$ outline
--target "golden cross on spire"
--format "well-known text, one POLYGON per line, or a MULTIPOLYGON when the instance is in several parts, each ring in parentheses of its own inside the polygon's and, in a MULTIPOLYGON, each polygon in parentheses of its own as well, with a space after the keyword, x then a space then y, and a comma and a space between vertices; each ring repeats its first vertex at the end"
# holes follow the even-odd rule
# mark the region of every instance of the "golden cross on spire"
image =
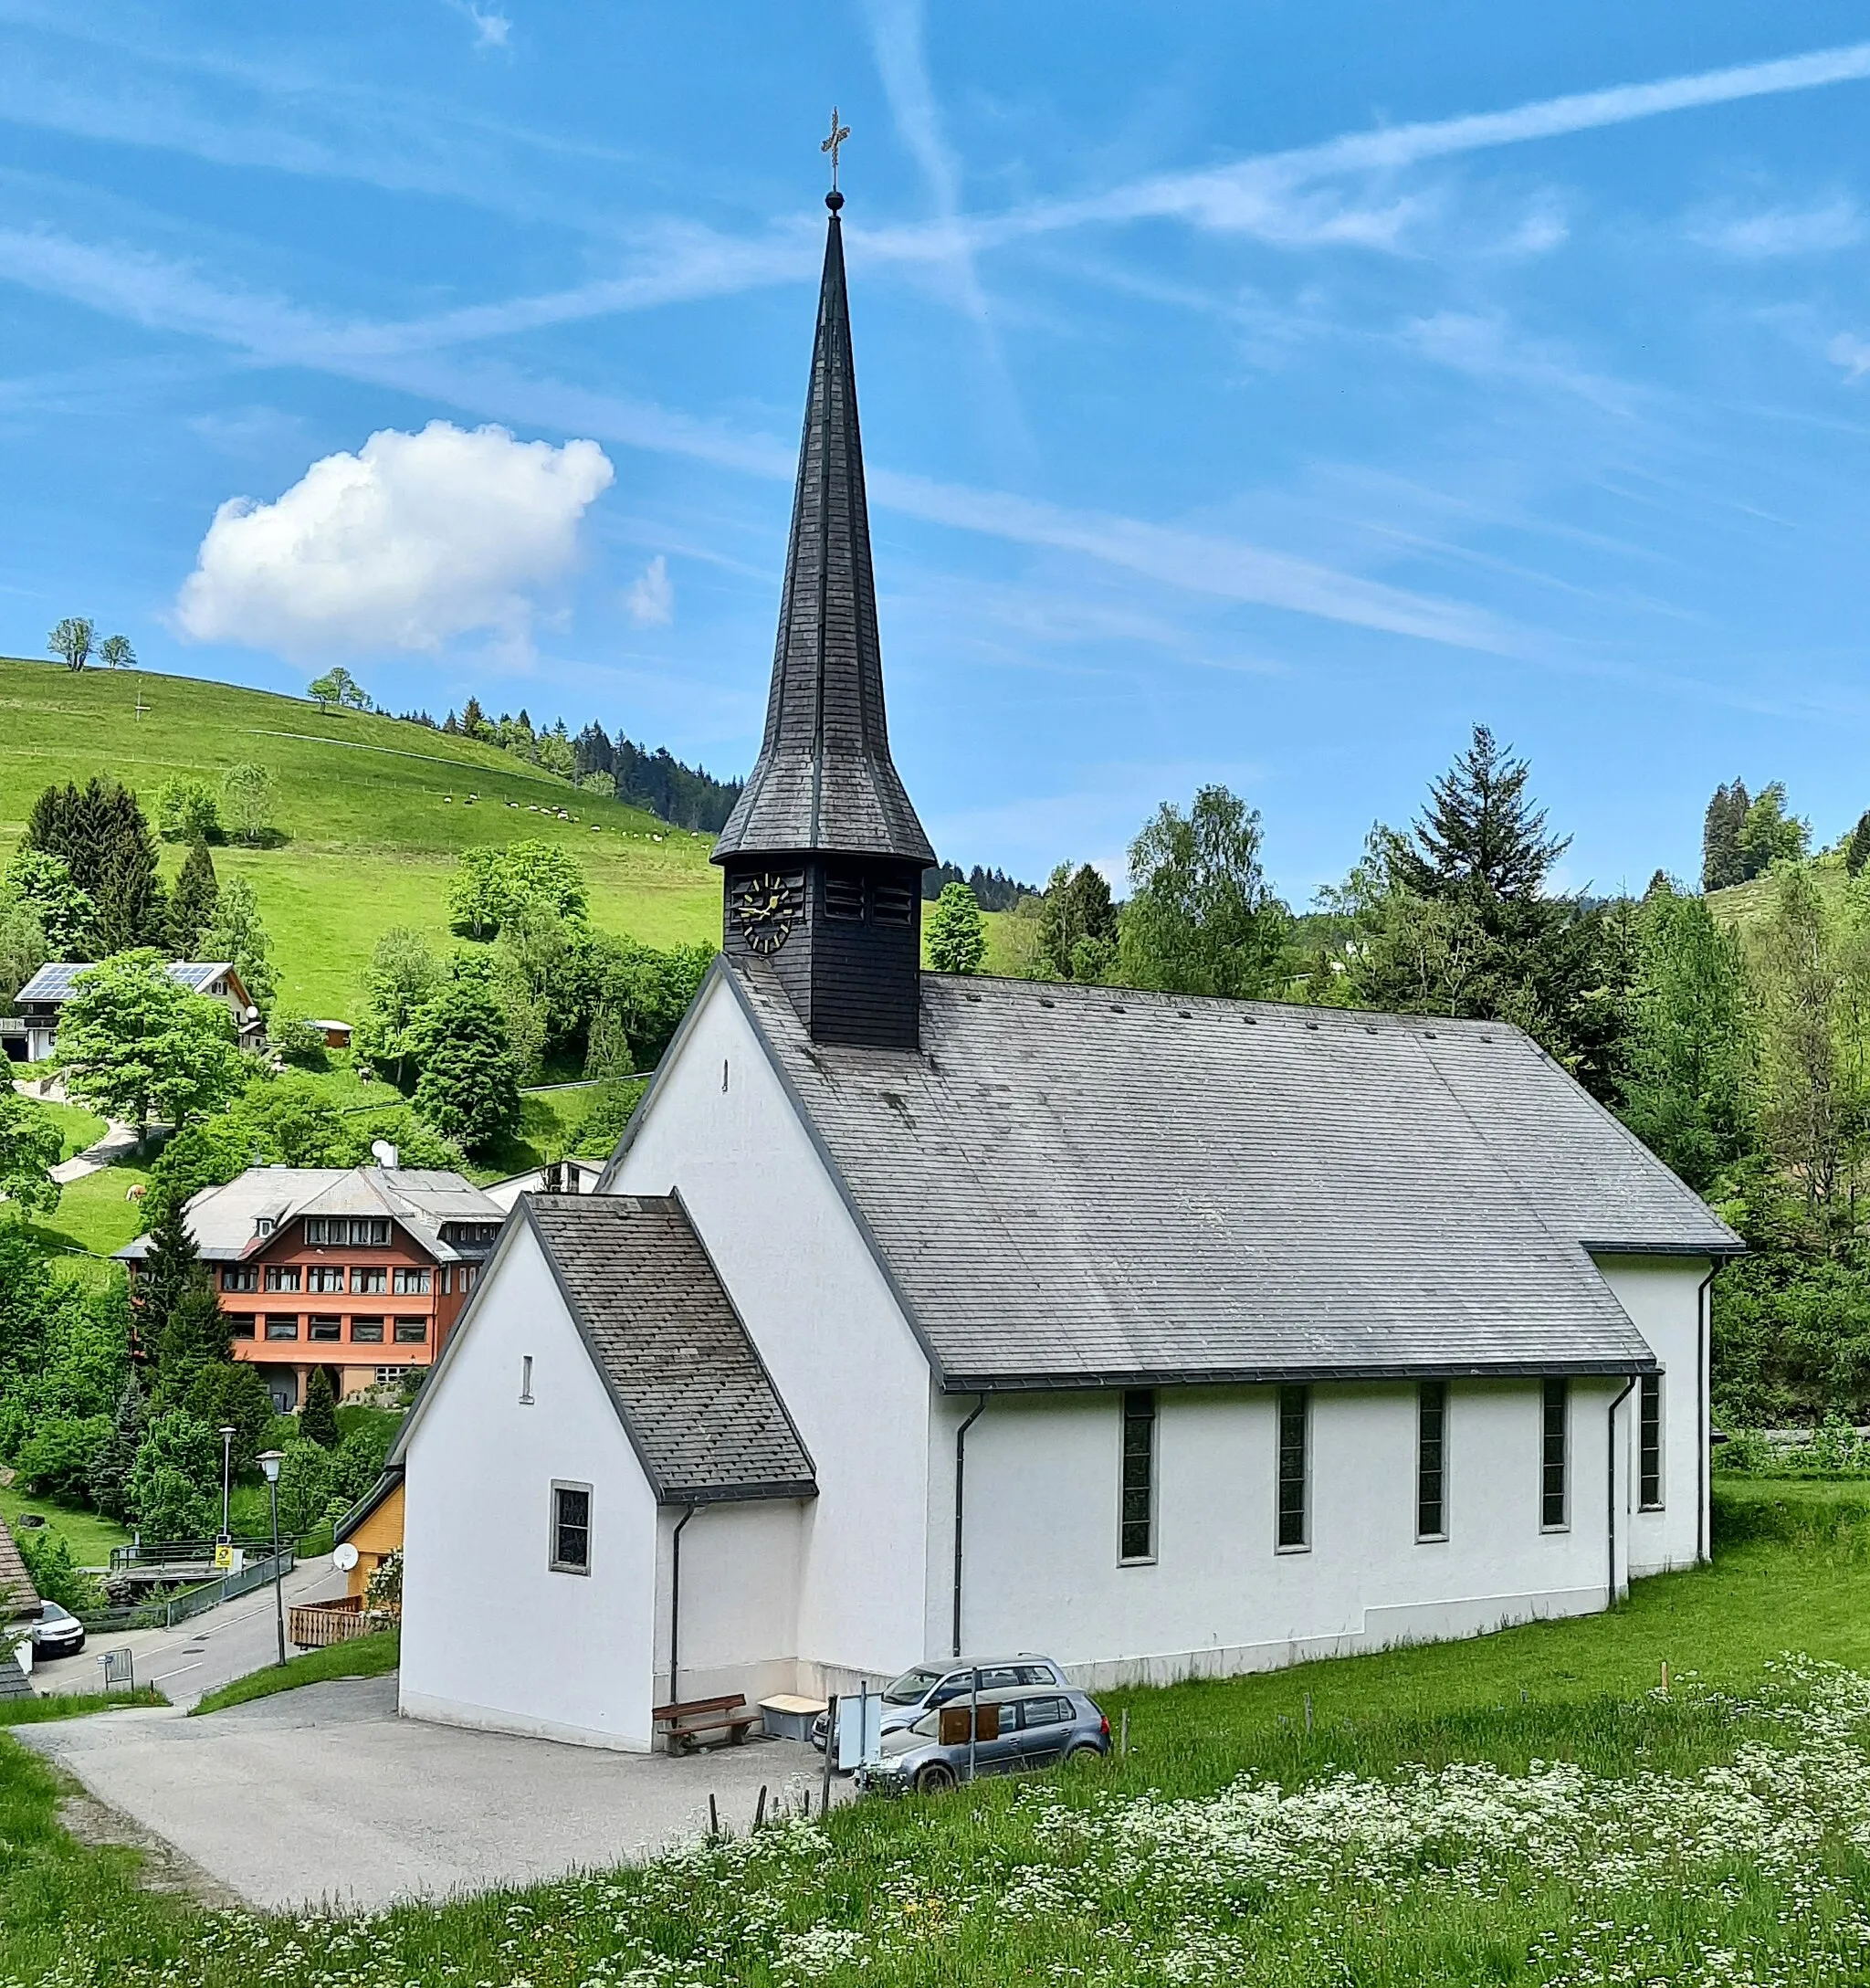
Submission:
POLYGON ((829 154, 831 163, 832 191, 837 191, 837 182, 839 150, 851 134, 848 125, 840 125, 838 111, 835 106, 832 115, 830 135, 821 144, 821 152, 829 154))

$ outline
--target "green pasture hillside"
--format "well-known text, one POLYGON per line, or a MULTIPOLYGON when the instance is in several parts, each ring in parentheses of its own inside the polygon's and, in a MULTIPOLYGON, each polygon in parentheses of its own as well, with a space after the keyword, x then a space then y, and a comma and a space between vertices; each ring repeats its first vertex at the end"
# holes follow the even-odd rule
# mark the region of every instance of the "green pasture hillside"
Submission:
MULTIPOLYGON (((1706 901, 1715 916, 1739 928, 1743 933, 1765 919, 1775 882, 1770 873, 1736 886, 1707 893, 1706 901)), ((1817 857, 1811 870, 1821 895, 1833 907, 1842 899, 1847 880, 1842 853, 1833 850, 1817 857)))
MULTIPOLYGON (((447 876, 461 849, 531 836, 573 848, 590 878, 592 914, 600 926, 658 945, 718 937, 720 885, 707 859, 712 838, 670 827, 645 812, 583 793, 497 749, 392 718, 332 710, 272 693, 143 671, 73 673, 54 663, 0 657, 0 843, 16 840, 35 796, 47 784, 105 773, 136 791, 152 814, 157 788, 173 774, 217 783, 227 766, 248 761, 268 766, 278 784, 274 822, 285 839, 278 847, 216 847, 219 872, 250 878, 274 942, 284 1010, 350 1018, 356 1005, 359 975, 378 936, 392 925, 410 925, 446 943, 447 876), (541 811, 564 807, 572 821, 541 811)), ((184 852, 171 847, 163 864, 172 876, 184 852)))

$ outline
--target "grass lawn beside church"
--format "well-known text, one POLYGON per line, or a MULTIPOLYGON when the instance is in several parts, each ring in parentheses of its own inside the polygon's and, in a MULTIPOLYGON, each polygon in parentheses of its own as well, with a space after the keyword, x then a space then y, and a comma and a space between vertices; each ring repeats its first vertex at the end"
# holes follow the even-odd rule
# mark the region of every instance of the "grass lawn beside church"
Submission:
POLYGON ((367 1983, 1330 1983, 1697 1982, 1847 1983, 1869 1967, 1870 1681, 1854 1672, 1775 1670, 1781 1650, 1870 1669, 1870 1486, 1723 1482, 1715 1567, 1647 1582, 1614 1614, 1236 1679, 1108 1696, 1132 1715, 1130 1759, 1077 1774, 993 1782, 936 1801, 877 1802, 629 1869, 355 1920, 208 1916, 173 1897, 140 1892, 131 1853, 82 1848, 56 1828, 56 1777, 12 1743, 0 1748, 0 1981, 362 1988, 367 1983))

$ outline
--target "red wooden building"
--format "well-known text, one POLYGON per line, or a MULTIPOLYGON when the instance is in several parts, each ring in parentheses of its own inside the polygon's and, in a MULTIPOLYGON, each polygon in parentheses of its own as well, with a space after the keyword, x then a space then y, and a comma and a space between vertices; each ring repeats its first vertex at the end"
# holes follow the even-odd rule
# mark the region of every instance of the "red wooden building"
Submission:
MULTIPOLYGON (((450 1172, 373 1166, 347 1169, 252 1168, 226 1185, 202 1190, 187 1204, 188 1228, 230 1320, 235 1357, 258 1363, 281 1410, 299 1407, 312 1368, 326 1367, 339 1398, 433 1363, 472 1289, 479 1267, 493 1247, 505 1211, 460 1175, 450 1172)), ((151 1244, 146 1235, 117 1253, 134 1276, 151 1244)))

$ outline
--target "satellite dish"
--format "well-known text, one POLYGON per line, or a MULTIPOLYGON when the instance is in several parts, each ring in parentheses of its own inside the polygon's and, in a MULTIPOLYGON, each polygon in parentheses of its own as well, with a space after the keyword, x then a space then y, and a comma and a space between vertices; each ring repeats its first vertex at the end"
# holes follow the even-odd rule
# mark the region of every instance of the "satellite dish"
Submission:
POLYGON ((355 1545, 347 1541, 339 1544, 334 1550, 331 1557, 334 1567, 340 1571, 349 1573, 358 1565, 359 1552, 355 1545))
POLYGON ((399 1153, 395 1145, 386 1141, 379 1139, 372 1142, 371 1150, 373 1157, 381 1168, 394 1169, 398 1166, 399 1153))

